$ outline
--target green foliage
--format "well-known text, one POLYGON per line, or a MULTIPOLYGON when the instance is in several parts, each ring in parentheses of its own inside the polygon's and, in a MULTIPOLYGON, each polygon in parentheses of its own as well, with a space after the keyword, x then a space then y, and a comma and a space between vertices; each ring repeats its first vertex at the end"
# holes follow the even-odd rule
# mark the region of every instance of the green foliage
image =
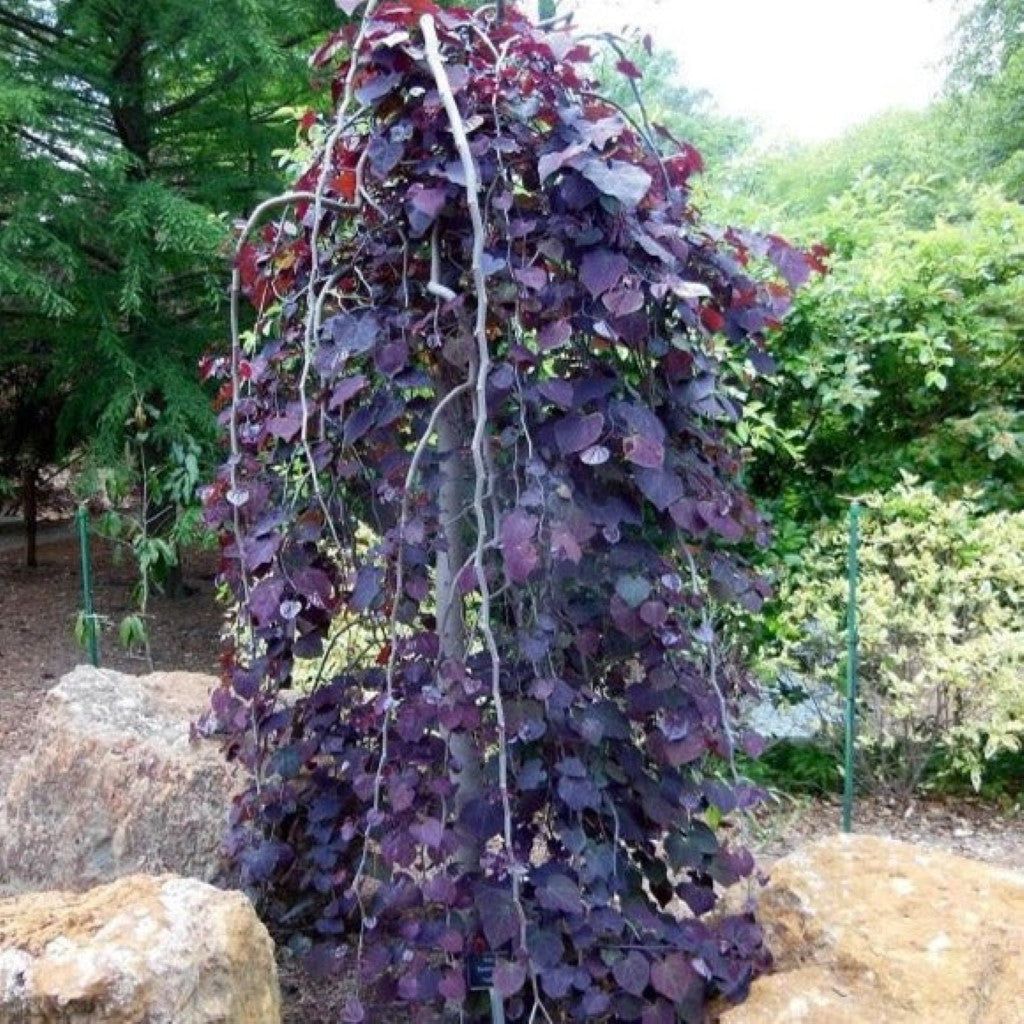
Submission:
POLYGON ((1020 0, 977 0, 961 17, 948 85, 957 103, 960 124, 974 160, 992 180, 999 182, 1014 199, 1024 198, 1024 2, 1020 0))
MULTIPOLYGON (((1024 732, 1024 512, 982 512, 975 493, 945 501, 931 488, 909 479, 885 494, 869 495, 862 525, 860 597, 860 717, 865 769, 873 782, 913 789, 937 758, 981 783, 986 761, 1003 751, 1019 750, 1024 732)), ((786 579, 780 591, 776 644, 762 666, 772 676, 785 669, 814 682, 839 682, 845 649, 846 533, 840 526, 824 525, 810 540, 801 570, 786 579)))
POLYGON ((758 759, 745 759, 740 766, 744 775, 764 787, 793 795, 821 795, 838 793, 843 785, 839 759, 835 748, 814 743, 783 740, 768 747, 758 759))
POLYGON ((836 495, 892 485, 905 469, 950 488, 971 484, 985 488, 984 502, 991 507, 1019 508, 1024 503, 1021 395, 1024 391, 1024 210, 989 189, 958 189, 944 200, 940 212, 925 229, 908 226, 905 216, 918 194, 919 182, 906 181, 896 190, 872 176, 835 201, 819 223, 834 249, 832 273, 806 290, 774 350, 784 370, 780 382, 765 400, 772 423, 794 443, 795 459, 755 457, 753 473, 759 493, 774 500, 795 492, 797 513, 805 517, 837 512, 836 495))
POLYGON ((337 14, 329 0, 232 0, 199 6, 179 0, 78 0, 9 0, 0 11, 0 321, 4 337, 0 379, 31 364, 41 388, 58 412, 62 449, 88 447, 91 457, 108 468, 121 460, 127 423, 140 396, 163 414, 151 437, 151 458, 162 459, 176 441, 191 438, 208 454, 215 435, 207 396, 197 382, 196 361, 222 330, 227 220, 279 187, 272 153, 293 131, 272 114, 284 101, 301 101, 304 51, 337 14))
MULTIPOLYGON (((963 143, 953 126, 953 107, 947 103, 924 111, 891 111, 853 128, 839 138, 814 145, 794 145, 762 151, 751 150, 732 168, 724 193, 714 198, 714 209, 725 221, 752 214, 761 226, 796 229, 802 236, 819 240, 822 227, 817 220, 835 200, 851 191, 866 177, 899 187, 906 179, 916 177, 935 194, 964 177, 963 143)), ((855 219, 862 223, 870 219, 862 214, 855 219)))

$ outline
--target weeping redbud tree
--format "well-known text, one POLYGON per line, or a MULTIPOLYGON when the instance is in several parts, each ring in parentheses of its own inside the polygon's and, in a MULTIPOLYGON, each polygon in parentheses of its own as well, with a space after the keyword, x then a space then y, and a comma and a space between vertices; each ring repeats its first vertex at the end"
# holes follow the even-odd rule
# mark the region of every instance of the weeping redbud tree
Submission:
POLYGON ((206 494, 207 518, 222 531, 222 572, 239 610, 215 710, 234 731, 230 752, 254 774, 238 805, 231 843, 247 884, 261 889, 267 912, 316 970, 351 970, 358 983, 345 1017, 366 1020, 369 1006, 404 1001, 419 1019, 481 1016, 466 964, 493 963, 492 983, 510 1020, 701 1021, 712 998, 741 999, 766 953, 752 915, 714 913, 720 890, 752 874, 753 858, 715 835, 720 815, 751 803, 755 793, 729 770, 735 753, 755 744, 729 723, 742 678, 718 657, 711 603, 732 598, 755 610, 767 591, 737 553, 764 539, 764 527, 742 486, 733 428, 755 376, 771 367, 764 340, 815 261, 780 240, 706 228, 688 199, 699 153, 600 97, 588 70, 592 49, 565 32, 535 26, 518 13, 439 8, 428 0, 369 3, 313 57, 332 84, 332 118, 303 122, 314 156, 292 191, 259 206, 243 229, 236 259, 233 352, 208 366, 220 378, 230 456, 206 494), (240 293, 257 308, 253 331, 240 334, 240 293))

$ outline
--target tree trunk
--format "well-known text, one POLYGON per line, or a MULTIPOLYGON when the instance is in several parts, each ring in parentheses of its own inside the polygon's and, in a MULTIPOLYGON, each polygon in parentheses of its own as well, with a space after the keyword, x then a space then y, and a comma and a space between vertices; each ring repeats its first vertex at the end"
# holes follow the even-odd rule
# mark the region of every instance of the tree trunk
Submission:
MULTIPOLYGON (((471 554, 467 536, 466 515, 470 498, 468 452, 470 437, 466 402, 457 399, 447 407, 438 419, 438 445, 441 458, 441 480, 439 488, 439 517, 447 549, 438 553, 436 564, 436 613, 442 665, 446 662, 464 663, 467 655, 467 641, 462 599, 459 593, 458 576, 471 554)), ((455 787, 452 810, 456 820, 467 803, 480 793, 482 781, 482 759, 471 736, 463 731, 441 732, 449 751, 451 779, 455 787)), ((479 858, 480 850, 467 847, 461 858, 468 864, 479 858)))
POLYGON ((26 565, 30 568, 37 568, 38 502, 38 470, 34 463, 27 463, 23 470, 22 475, 21 497, 25 529, 26 547, 26 565))

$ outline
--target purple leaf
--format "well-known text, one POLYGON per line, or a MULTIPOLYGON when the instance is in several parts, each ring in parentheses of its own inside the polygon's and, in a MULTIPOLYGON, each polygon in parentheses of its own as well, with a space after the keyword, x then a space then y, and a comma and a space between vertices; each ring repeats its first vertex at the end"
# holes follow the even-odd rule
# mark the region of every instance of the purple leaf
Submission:
POLYGON ((292 584, 298 594, 306 598, 316 605, 323 607, 329 603, 333 594, 333 583, 327 573, 319 569, 309 568, 297 572, 292 575, 292 584))
POLYGON ((446 189, 439 187, 427 187, 417 181, 410 188, 406 196, 405 209, 415 236, 420 237, 430 228, 445 205, 447 194, 446 189))
POLYGON ((484 934, 491 950, 497 950, 520 935, 520 923, 519 914, 510 892, 497 886, 480 884, 476 890, 474 898, 484 934))
POLYGON ((615 160, 608 163, 603 160, 593 158, 584 162, 580 168, 581 173, 603 193, 614 197, 628 209, 633 209, 643 200, 650 188, 652 180, 650 175, 642 168, 628 162, 615 160))
POLYGON ((606 249, 593 249, 586 252, 582 259, 580 267, 580 280, 591 294, 596 298, 618 285, 629 269, 628 261, 622 254, 606 249))
POLYGON ((615 963, 612 970, 616 983, 625 991, 632 995, 641 996, 646 988, 650 977, 650 962, 640 951, 632 950, 621 960, 615 963))
MULTIPOLYGON (((347 998, 342 1010, 342 1018, 343 1024, 362 1024, 366 1019, 366 1014, 363 1005, 357 996, 353 995, 347 998)), ((341 4, 342 0, 337 0, 341 4)))
POLYGON ((575 975, 575 971, 572 967, 564 966, 559 966, 542 972, 541 981, 544 992, 553 999, 562 999, 570 992, 575 975))
POLYGON ((595 1017, 603 1015, 609 1008, 611 1000, 607 992, 597 987, 592 986, 584 993, 581 1004, 582 1011, 586 1017, 595 1017))
POLYGON ((302 426, 302 418, 299 411, 295 410, 268 419, 267 424, 268 432, 286 442, 293 440, 300 433, 302 426))
POLYGON ((587 415, 572 415, 564 417, 555 424, 554 429, 555 440, 561 452, 566 455, 574 454, 588 448, 597 442, 604 428, 604 417, 602 413, 597 412, 587 415))
POLYGON ((552 553, 556 559, 569 561, 578 565, 582 558, 582 549, 578 538, 569 524, 556 523, 551 526, 550 540, 552 553))
POLYGON ((329 403, 329 411, 337 411, 343 404, 361 391, 367 385, 367 378, 360 373, 354 376, 342 378, 332 391, 329 403))
POLYGON ((685 495, 685 488, 681 479, 676 473, 663 469, 654 469, 638 468, 634 474, 637 484, 643 495, 657 507, 659 511, 664 511, 685 495))
POLYGON ((626 317, 642 309, 644 305, 645 298, 642 290, 629 288, 617 288, 605 293, 602 298, 603 303, 613 317, 618 318, 626 317))
POLYGON ((513 271, 514 278, 526 287, 534 291, 540 291, 545 287, 548 281, 548 276, 547 272, 543 267, 537 266, 524 266, 513 271))
POLYGON ((461 971, 449 970, 442 975, 438 988, 439 994, 449 1002, 461 1003, 465 998, 467 993, 464 975, 461 971))
POLYGON ((376 342, 380 332, 380 322, 374 313, 368 312, 360 315, 341 313, 329 318, 323 325, 323 330, 342 353, 347 355, 358 354, 368 351, 376 342))
POLYGON ((547 910, 554 911, 562 914, 575 915, 582 913, 583 905, 579 887, 566 874, 554 873, 538 886, 537 893, 537 899, 540 906, 547 910))
POLYGON ((549 177, 565 166, 576 157, 585 152, 589 149, 589 142, 575 143, 560 151, 542 155, 538 162, 538 172, 541 185, 549 177))
POLYGON ((273 579, 267 579, 259 582, 250 592, 249 609, 250 614, 258 626, 266 626, 278 617, 284 585, 282 581, 273 579))
MULTIPOLYGON (((542 351, 549 351, 559 348, 568 342, 572 335, 572 329, 570 321, 565 318, 548 324, 539 332, 538 339, 539 345, 542 351)), ((568 383, 560 381, 556 383, 568 383)))
POLYGON ((409 357, 409 346, 402 338, 379 347, 375 357, 375 364, 378 371, 385 376, 394 377, 405 368, 409 357))
POLYGON ((500 534, 500 542, 506 573, 512 583, 524 583, 537 567, 540 561, 539 554, 533 540, 538 524, 537 518, 524 512, 520 509, 515 509, 503 519, 500 534))
POLYGON ((506 960, 499 960, 494 964, 492 979, 494 988, 503 999, 509 999, 518 993, 526 981, 527 971, 523 964, 506 960))
POLYGON ((360 612, 368 610, 376 599, 380 592, 380 587, 383 574, 380 568, 373 566, 361 566, 357 573, 356 583, 349 601, 349 606, 355 611, 360 612))
POLYGON ((573 408, 573 387, 570 382, 557 379, 553 379, 538 383, 538 391, 544 398, 563 409, 567 410, 573 408))
POLYGON ((810 277, 812 270, 812 265, 807 255, 784 240, 776 236, 770 236, 768 252, 769 258, 784 277, 791 288, 795 289, 805 284, 810 277))
POLYGON ((412 836, 419 842, 429 848, 436 849, 441 845, 444 829, 441 821, 434 818, 428 818, 411 826, 409 830, 412 836))
POLYGON ((392 92, 402 80, 402 75, 398 72, 386 74, 379 74, 363 81, 355 93, 360 104, 367 105, 371 104, 392 92))
POLYGON ((702 980, 688 960, 682 954, 672 953, 660 960, 655 960, 651 969, 651 982, 656 991, 674 1003, 681 1003, 690 995, 693 986, 703 986, 702 980))
POLYGON ((660 469, 664 462, 665 455, 664 448, 661 442, 655 438, 633 434, 623 439, 623 454, 626 459, 636 465, 651 469, 660 469))
POLYGON ((404 145, 400 142, 391 141, 381 135, 374 135, 367 147, 367 153, 369 161, 373 169, 381 178, 385 178, 400 162, 404 154, 404 145))

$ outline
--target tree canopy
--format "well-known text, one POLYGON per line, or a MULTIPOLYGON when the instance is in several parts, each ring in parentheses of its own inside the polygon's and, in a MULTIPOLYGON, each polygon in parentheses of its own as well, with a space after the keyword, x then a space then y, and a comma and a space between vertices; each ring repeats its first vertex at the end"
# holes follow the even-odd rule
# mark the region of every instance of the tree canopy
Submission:
POLYGON ((334 11, 326 2, 235 0, 209 5, 161 0, 11 0, 0 9, 0 223, 0 321, 4 336, 0 374, 31 375, 41 396, 35 430, 46 433, 45 419, 57 413, 60 447, 85 446, 106 466, 118 462, 125 440, 143 436, 155 450, 168 450, 172 439, 212 439, 212 420, 196 372, 197 360, 222 331, 225 246, 231 219, 277 186, 274 149, 290 142, 294 129, 277 112, 282 103, 301 99, 305 54, 334 11))

